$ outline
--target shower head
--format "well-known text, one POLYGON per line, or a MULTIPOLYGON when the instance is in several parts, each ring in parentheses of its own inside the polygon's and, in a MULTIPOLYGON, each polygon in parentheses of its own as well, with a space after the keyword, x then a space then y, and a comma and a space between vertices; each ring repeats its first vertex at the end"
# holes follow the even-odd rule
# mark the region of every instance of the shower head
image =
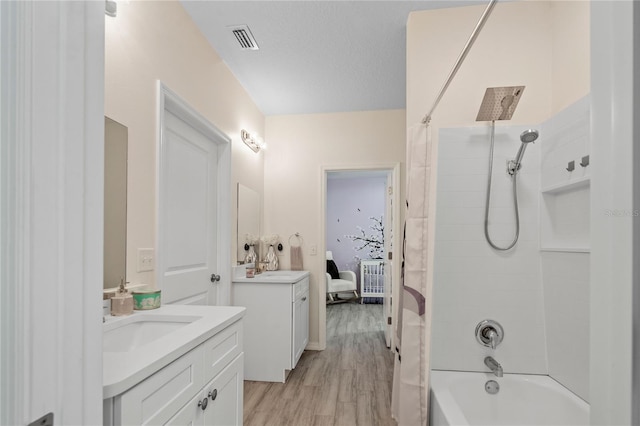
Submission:
POLYGON ((508 120, 512 117, 525 86, 511 86, 509 87, 499 87, 487 88, 477 116, 476 121, 485 121, 508 120))
POLYGON ((533 129, 528 129, 521 133, 520 138, 521 142, 524 143, 528 143, 533 142, 538 139, 539 133, 537 130, 533 129))
POLYGON ((521 168, 521 162, 527 145, 538 139, 539 133, 536 129, 528 129, 521 133, 520 138, 521 142, 522 142, 514 160, 510 161, 509 169, 509 173, 513 175, 521 168))

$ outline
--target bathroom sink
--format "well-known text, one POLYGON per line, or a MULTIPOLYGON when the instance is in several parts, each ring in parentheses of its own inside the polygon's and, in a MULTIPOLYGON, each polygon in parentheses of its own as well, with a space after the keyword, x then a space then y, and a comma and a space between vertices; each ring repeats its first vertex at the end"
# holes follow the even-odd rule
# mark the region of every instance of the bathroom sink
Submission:
POLYGON ((103 398, 111 398, 126 391, 187 353, 244 316, 245 308, 227 306, 181 305, 165 305, 153 310, 138 310, 127 316, 106 316, 103 326, 103 398))
POLYGON ((309 271, 298 271, 278 270, 276 271, 266 271, 257 275, 253 278, 246 278, 243 276, 236 276, 234 279, 235 282, 247 282, 270 283, 283 283, 287 284, 294 283, 309 275, 309 271))
POLYGON ((169 317, 160 315, 157 316, 149 315, 137 317, 133 316, 113 324, 105 324, 103 335, 103 352, 129 352, 175 332, 188 325, 201 317, 194 316, 182 316, 174 315, 169 317))
POLYGON ((266 271, 262 273, 263 276, 270 277, 282 277, 287 278, 300 276, 302 273, 302 275, 307 271, 295 271, 280 270, 276 271, 266 271))

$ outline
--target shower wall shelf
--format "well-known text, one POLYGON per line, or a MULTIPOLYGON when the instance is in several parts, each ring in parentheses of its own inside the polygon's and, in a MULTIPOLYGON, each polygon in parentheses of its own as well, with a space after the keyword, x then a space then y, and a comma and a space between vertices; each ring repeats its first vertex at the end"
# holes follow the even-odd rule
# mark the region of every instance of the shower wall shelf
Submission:
POLYGON ((566 191, 578 189, 590 186, 590 176, 586 176, 567 182, 552 185, 542 189, 541 192, 543 194, 555 194, 560 193, 566 191))
POLYGON ((579 176, 568 182, 547 186, 541 191, 540 200, 540 252, 547 252, 590 253, 590 176, 579 176))

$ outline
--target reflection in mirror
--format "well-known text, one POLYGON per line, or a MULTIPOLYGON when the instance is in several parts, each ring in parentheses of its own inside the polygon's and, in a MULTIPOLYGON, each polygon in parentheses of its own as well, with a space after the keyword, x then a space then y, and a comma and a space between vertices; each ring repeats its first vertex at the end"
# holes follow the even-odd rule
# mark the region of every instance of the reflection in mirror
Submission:
MULTIPOLYGON (((256 191, 238 183, 238 202, 237 225, 237 260, 243 263, 246 253, 244 249, 246 234, 251 234, 256 236, 260 236, 260 219, 261 215, 260 196, 256 191)), ((258 245, 255 245, 256 252, 258 252, 258 245)))
POLYGON ((105 116, 105 145, 104 190, 104 277, 103 288, 111 288, 119 286, 121 278, 126 278, 126 243, 127 221, 127 169, 128 131, 127 127, 105 116))

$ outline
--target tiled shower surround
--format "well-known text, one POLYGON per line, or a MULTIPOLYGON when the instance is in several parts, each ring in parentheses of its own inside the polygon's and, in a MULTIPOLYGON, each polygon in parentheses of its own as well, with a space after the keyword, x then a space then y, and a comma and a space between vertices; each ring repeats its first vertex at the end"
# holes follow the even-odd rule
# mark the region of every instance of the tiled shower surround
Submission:
POLYGON ((486 242, 483 229, 490 140, 490 125, 441 129, 439 136, 432 346, 432 369, 485 371, 484 356, 491 354, 501 363, 506 373, 549 374, 584 399, 588 401, 589 223, 589 168, 580 166, 581 158, 589 154, 589 98, 585 97, 542 123, 514 126, 496 125, 489 234, 497 245, 504 246, 511 242, 515 231, 511 177, 506 172, 506 161, 514 158, 520 144, 519 134, 530 127, 540 131, 540 138, 527 148, 518 178, 518 200, 520 215, 520 238, 515 248, 506 252, 495 251, 486 242), (494 351, 477 343, 474 334, 475 327, 482 319, 493 319, 502 324, 506 335, 502 344, 494 351), (576 161, 573 173, 566 170, 568 161, 576 161))

